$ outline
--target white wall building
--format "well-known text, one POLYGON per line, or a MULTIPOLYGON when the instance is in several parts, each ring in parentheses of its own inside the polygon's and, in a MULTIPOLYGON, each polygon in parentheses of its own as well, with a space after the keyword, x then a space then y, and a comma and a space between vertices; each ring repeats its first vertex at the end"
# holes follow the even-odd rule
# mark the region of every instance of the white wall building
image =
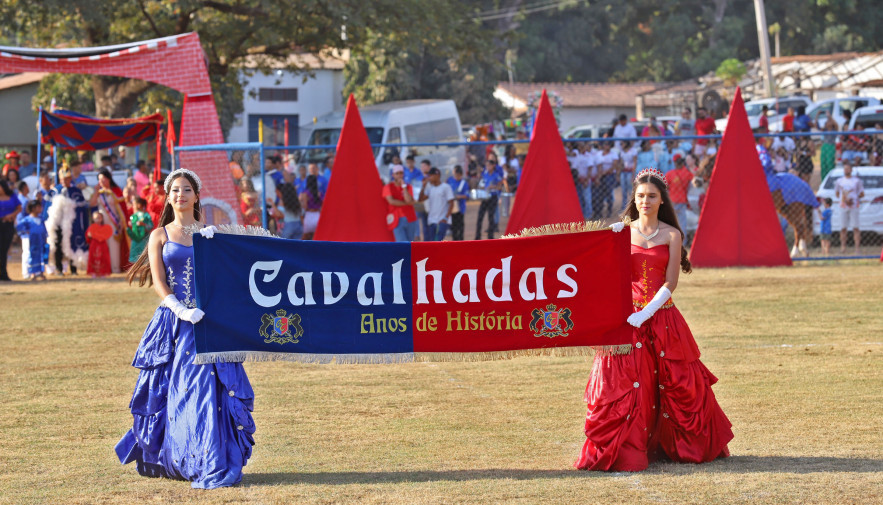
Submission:
MULTIPOLYGON (((259 120, 263 122, 263 141, 265 145, 284 145, 284 124, 288 119, 289 145, 299 145, 307 142, 307 135, 314 119, 335 111, 343 111, 345 107, 343 96, 344 79, 343 68, 349 56, 348 52, 328 52, 320 55, 304 54, 292 56, 287 62, 280 62, 277 69, 268 75, 258 72, 250 77, 241 72, 244 88, 243 112, 237 116, 226 140, 231 143, 248 142, 257 142, 259 138, 258 128, 259 120), (306 70, 300 72, 288 70, 292 65, 306 70)), ((254 66, 250 61, 245 66, 254 66)))
MULTIPOLYGON (((574 126, 593 124, 598 125, 610 125, 613 119, 624 113, 630 118, 638 116, 636 105, 638 97, 669 86, 673 83, 519 83, 499 82, 493 95, 512 111, 513 117, 527 112, 530 93, 539 93, 544 89, 557 93, 562 99, 559 129, 563 132, 574 126)), ((643 116, 658 115, 665 115, 670 113, 668 105, 657 100, 650 100, 644 102, 643 116)))

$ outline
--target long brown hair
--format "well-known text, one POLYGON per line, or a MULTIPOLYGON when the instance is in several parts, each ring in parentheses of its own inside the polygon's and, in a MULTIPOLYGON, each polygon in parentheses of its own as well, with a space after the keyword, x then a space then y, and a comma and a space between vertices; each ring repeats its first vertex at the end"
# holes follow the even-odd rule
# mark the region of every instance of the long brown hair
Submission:
MULTIPOLYGON (((140 288, 146 284, 150 286, 153 284, 148 253, 148 247, 145 247, 141 254, 127 272, 127 280, 131 285, 137 277, 140 288)), ((202 217, 198 186, 195 180, 191 176, 184 172, 179 172, 174 175, 170 182, 178 178, 183 177, 190 183, 196 195, 197 199, 193 208, 194 217, 198 222, 202 217)), ((174 212, 168 198, 168 194, 166 194, 166 200, 158 223, 156 223, 156 228, 163 227, 174 220, 174 212)))
MULTIPOLYGON (((677 229, 680 233, 683 242, 685 235, 679 223, 667 190, 664 183, 656 177, 649 175, 645 175, 635 180, 633 186, 630 198, 626 207, 621 216, 622 219, 628 217, 633 221, 639 220, 639 212, 635 203, 635 193, 637 186, 643 183, 649 183, 656 187, 660 192, 662 203, 659 208, 658 213, 658 220, 667 224, 677 229)), ((681 257, 680 261, 681 269, 684 273, 689 273, 693 270, 686 251, 682 244, 681 251, 681 257)))

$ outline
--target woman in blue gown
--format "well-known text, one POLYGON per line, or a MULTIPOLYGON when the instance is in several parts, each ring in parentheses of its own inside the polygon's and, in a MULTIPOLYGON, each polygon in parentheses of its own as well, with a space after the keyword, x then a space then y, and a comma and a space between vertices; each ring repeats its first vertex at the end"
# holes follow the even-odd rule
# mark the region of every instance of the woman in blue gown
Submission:
MULTIPOLYGON (((188 226, 201 225, 199 198, 200 180, 192 171, 180 169, 170 173, 165 182, 167 198, 158 226, 150 235, 148 246, 127 274, 131 284, 137 278, 141 286, 150 281, 162 301, 145 330, 133 362, 140 371, 130 406, 135 423, 116 445, 116 453, 122 463, 135 462, 138 473, 144 476, 189 480, 193 488, 214 488, 235 485, 241 481, 243 468, 251 453, 255 428, 252 416, 254 394, 241 363, 192 364, 195 356, 194 327, 205 314, 195 304, 193 237, 184 231, 188 226)), ((207 238, 214 234, 214 227, 204 227, 198 232, 207 238)))

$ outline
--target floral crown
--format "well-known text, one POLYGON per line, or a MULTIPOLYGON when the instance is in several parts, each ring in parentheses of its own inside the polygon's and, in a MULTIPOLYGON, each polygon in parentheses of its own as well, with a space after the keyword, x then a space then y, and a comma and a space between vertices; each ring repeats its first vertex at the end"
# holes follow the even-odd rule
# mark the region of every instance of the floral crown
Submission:
POLYGON ((662 182, 666 189, 668 189, 668 185, 666 181, 663 173, 659 170, 655 168, 648 168, 642 170, 638 172, 634 180, 635 183, 637 183, 639 179, 645 176, 649 176, 654 177, 658 179, 662 182))
POLYGON ((201 189, 201 181, 199 177, 192 171, 184 168, 180 168, 175 170, 168 174, 165 180, 164 187, 166 193, 170 192, 170 187, 173 180, 177 175, 186 175, 190 177, 196 184, 196 190, 198 193, 201 189))

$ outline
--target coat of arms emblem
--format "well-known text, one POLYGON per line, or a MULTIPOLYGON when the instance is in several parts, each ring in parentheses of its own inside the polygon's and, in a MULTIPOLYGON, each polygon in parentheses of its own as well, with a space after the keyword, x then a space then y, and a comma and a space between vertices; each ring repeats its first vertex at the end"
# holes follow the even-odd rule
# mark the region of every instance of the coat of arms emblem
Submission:
POLYGON ((262 317, 262 324, 259 331, 260 335, 264 338, 264 343, 275 343, 279 344, 292 343, 298 343, 300 338, 303 334, 303 329, 300 324, 302 318, 297 314, 289 314, 283 309, 278 309, 275 315, 265 314, 262 317))
POLYGON ((571 311, 568 307, 559 309, 555 304, 549 304, 545 309, 537 308, 532 311, 532 320, 528 327, 534 332, 534 337, 546 337, 553 338, 559 336, 567 336, 574 325, 571 319, 571 311))

